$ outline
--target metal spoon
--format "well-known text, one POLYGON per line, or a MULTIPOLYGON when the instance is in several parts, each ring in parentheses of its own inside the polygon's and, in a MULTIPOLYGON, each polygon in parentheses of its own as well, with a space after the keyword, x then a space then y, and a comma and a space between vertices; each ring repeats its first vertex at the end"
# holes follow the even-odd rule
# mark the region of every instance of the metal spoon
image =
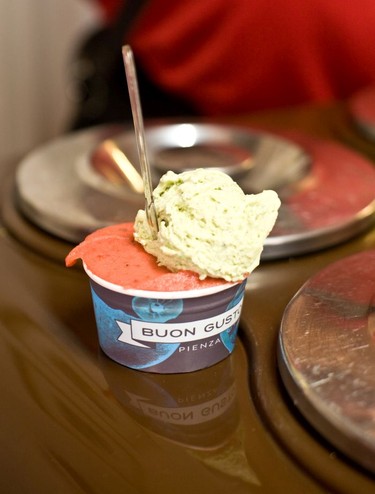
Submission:
POLYGON ((148 160, 142 111, 133 54, 130 45, 124 45, 122 49, 123 58, 130 100, 139 158, 140 162, 141 172, 144 184, 145 206, 146 215, 151 231, 153 238, 156 238, 159 228, 153 197, 153 191, 152 186, 150 165, 148 160))

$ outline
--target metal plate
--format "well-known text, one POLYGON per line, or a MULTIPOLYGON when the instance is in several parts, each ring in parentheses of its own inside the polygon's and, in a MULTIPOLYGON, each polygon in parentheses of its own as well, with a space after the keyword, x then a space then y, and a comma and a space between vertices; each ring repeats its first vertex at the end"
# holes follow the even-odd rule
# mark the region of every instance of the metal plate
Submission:
POLYGON ((279 365, 283 380, 295 404, 312 424, 332 443, 361 465, 375 473, 375 249, 345 258, 325 268, 306 283, 288 305, 283 316, 279 338, 279 365))
MULTIPOLYGON (((148 152, 153 174, 153 182, 156 187, 161 175, 170 170, 180 172, 201 167, 219 169, 230 175, 248 192, 260 192, 266 188, 281 191, 291 184, 295 184, 309 173, 311 166, 310 156, 299 146, 284 138, 240 127, 214 124, 199 124, 183 123, 166 125, 149 125, 146 130, 148 152)), ((129 193, 129 180, 118 170, 122 168, 122 161, 127 158, 133 164, 135 169, 139 172, 137 150, 133 131, 131 130, 99 142, 97 146, 82 154, 77 162, 80 179, 85 183, 101 191, 126 199, 129 193)))
POLYGON ((141 195, 128 191, 126 199, 115 196, 91 187, 80 179, 78 172, 78 164, 83 154, 94 148, 102 141, 123 131, 123 127, 111 126, 87 130, 67 135, 52 141, 30 153, 20 164, 16 174, 16 188, 17 202, 21 210, 27 218, 43 229, 61 238, 75 243, 80 241, 89 233, 98 228, 122 221, 133 221, 137 210, 144 207, 144 201, 141 195))
POLYGON ((375 141, 375 86, 370 86, 356 93, 348 102, 348 109, 357 127, 361 133, 372 141, 375 141))
MULTIPOLYGON (((282 200, 281 210, 275 227, 265 244, 263 259, 274 259, 309 252, 346 240, 366 228, 375 218, 375 170, 366 159, 338 144, 293 136, 294 141, 246 128, 207 124, 178 124, 195 131, 197 140, 191 140, 190 159, 193 148, 211 150, 215 146, 215 167, 225 165, 246 193, 256 192, 268 188, 277 190, 282 200), (250 161, 251 165, 244 172, 243 161, 250 161), (228 159, 223 161, 223 149, 228 159)), ((54 141, 26 156, 18 168, 16 180, 19 207, 26 217, 42 228, 68 241, 79 242, 89 232, 112 223, 133 220, 137 210, 144 207, 143 195, 109 179, 92 166, 92 156, 108 138, 136 164, 134 132, 114 126, 96 128, 68 135, 54 141)), ((176 151, 179 133, 175 124, 148 128, 147 136, 154 173, 153 179, 156 184, 162 172, 160 163, 156 166, 157 157, 167 149, 176 151)), ((183 158, 175 163, 177 171, 187 167, 183 158)), ((203 166, 204 162, 197 162, 198 152, 189 166, 203 166)))

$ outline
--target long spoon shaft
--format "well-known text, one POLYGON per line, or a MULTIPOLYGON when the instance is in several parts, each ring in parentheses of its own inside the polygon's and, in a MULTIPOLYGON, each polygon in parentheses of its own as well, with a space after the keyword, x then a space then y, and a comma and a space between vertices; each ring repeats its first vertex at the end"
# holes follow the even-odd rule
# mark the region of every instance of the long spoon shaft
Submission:
POLYGON ((128 88, 135 131, 138 153, 140 162, 141 172, 144 184, 144 191, 146 206, 146 215, 153 234, 154 238, 157 236, 158 228, 158 222, 153 197, 153 192, 150 166, 147 153, 143 118, 140 99, 133 53, 129 45, 125 45, 122 49, 123 57, 128 88))

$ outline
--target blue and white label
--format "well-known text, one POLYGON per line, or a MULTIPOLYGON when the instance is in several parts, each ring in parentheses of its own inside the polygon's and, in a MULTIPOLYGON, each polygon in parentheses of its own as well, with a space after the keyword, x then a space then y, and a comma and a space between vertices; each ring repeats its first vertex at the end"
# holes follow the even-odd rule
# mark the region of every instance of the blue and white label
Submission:
POLYGON ((130 324, 118 320, 116 321, 121 331, 118 340, 125 343, 140 347, 148 347, 147 343, 184 343, 204 339, 221 333, 229 329, 238 322, 241 312, 242 298, 236 305, 225 312, 216 316, 192 322, 166 323, 149 322, 131 319, 130 324))

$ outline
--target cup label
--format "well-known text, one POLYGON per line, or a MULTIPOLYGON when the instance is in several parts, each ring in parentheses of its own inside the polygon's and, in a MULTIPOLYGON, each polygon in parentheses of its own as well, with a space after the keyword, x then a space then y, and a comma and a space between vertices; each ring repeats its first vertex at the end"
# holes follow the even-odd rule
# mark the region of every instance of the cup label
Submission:
POLYGON ((200 340, 222 333, 232 327, 240 318, 242 303, 242 298, 236 305, 223 313, 216 316, 192 322, 170 323, 165 323, 149 322, 131 319, 129 324, 118 320, 116 321, 121 331, 118 341, 141 347, 148 347, 147 342, 152 343, 183 343, 200 340))
POLYGON ((92 295, 100 345, 104 352, 115 361, 132 368, 160 373, 188 372, 204 368, 220 361, 233 351, 235 345, 246 281, 213 293, 202 296, 182 298, 168 298, 167 293, 157 298, 128 295, 108 289, 91 280, 92 295))

